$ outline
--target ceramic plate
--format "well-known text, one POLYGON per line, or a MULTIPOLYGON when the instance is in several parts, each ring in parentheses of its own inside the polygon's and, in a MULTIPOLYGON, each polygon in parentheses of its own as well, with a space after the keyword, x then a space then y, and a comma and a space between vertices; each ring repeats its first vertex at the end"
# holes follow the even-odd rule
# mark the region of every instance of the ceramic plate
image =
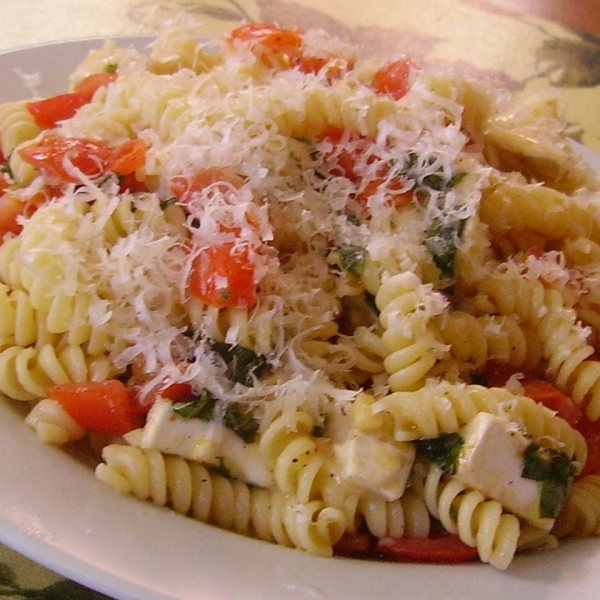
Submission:
MULTIPOLYGON (((480 563, 455 566, 386 563, 319 558, 214 528, 144 502, 117 494, 108 486, 96 480, 85 456, 44 445, 23 422, 24 413, 18 404, 0 399, 0 541, 35 561, 85 585, 120 600, 365 600, 409 600, 416 596, 433 600, 460 600, 483 597, 487 600, 568 600, 597 600, 600 587, 600 541, 583 540, 564 543, 557 551, 518 556, 505 573, 480 563)), ((100 40, 79 40, 22 49, 0 55, 0 102, 28 97, 22 74, 41 74, 40 94, 63 93, 69 74, 89 49, 102 45, 100 40)), ((600 170, 600 158, 587 150, 586 155, 600 170)), ((144 43, 140 38, 126 38, 125 43, 144 43)))

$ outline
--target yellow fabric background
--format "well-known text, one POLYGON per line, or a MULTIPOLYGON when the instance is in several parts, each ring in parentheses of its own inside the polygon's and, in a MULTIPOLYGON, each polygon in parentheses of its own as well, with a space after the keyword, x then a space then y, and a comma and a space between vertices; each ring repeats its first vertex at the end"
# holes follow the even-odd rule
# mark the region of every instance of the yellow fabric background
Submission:
POLYGON ((3 0, 3 18, 0 24, 0 51, 24 45, 70 38, 154 33, 162 22, 181 11, 193 13, 205 22, 207 36, 222 33, 244 20, 273 21, 285 26, 324 27, 373 54, 406 53, 420 60, 457 64, 468 73, 514 89, 537 88, 553 84, 563 96, 565 117, 573 137, 600 152, 600 39, 578 34, 556 24, 500 9, 482 9, 476 0, 318 0, 104 0, 101 10, 96 0, 27 0, 27 18, 23 18, 23 3, 19 0, 3 0))

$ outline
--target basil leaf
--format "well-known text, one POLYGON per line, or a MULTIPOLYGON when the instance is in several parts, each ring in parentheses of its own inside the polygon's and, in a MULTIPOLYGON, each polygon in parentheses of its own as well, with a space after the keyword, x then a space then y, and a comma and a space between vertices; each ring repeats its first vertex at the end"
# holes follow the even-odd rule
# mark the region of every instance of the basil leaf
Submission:
POLYGON ((254 386, 254 377, 258 378, 267 371, 268 365, 266 358, 262 355, 260 355, 251 350, 238 345, 234 345, 222 342, 213 342, 211 345, 212 349, 223 358, 227 366, 229 378, 233 381, 249 387, 254 386))
POLYGON ((466 224, 466 219, 462 218, 441 217, 434 218, 426 233, 425 245, 443 276, 449 278, 454 278, 456 252, 466 224))
POLYGON ((445 433, 436 438, 425 439, 417 441, 417 450, 425 455, 443 471, 452 475, 456 473, 458 458, 464 445, 464 438, 458 433, 455 432, 451 433, 445 433))

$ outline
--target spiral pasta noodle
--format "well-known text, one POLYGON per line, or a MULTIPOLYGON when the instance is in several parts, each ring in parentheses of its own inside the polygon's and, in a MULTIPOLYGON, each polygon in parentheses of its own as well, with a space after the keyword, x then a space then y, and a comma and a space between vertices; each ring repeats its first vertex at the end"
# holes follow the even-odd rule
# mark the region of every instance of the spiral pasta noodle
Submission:
POLYGON ((504 512, 501 504, 493 500, 487 500, 481 492, 468 488, 457 480, 446 476, 437 466, 432 466, 427 474, 423 489, 424 499, 431 514, 440 520, 446 530, 457 534, 466 544, 477 548, 480 559, 502 570, 506 569, 512 560, 517 548, 520 531, 519 519, 514 515, 504 512))
POLYGON ((435 333, 428 325, 431 311, 436 311, 434 294, 419 282, 415 275, 410 272, 390 277, 382 282, 375 300, 380 311, 380 318, 383 329, 382 340, 388 352, 383 364, 390 376, 389 383, 392 391, 411 390, 418 388, 423 384, 428 372, 434 365, 443 346, 436 338, 435 333))
POLYGON ((218 474, 210 472, 200 464, 196 464, 177 457, 165 456, 154 450, 143 451, 132 446, 108 445, 103 451, 104 461, 96 469, 97 476, 123 493, 130 493, 141 499, 148 499, 160 506, 171 505, 175 511, 191 515, 198 520, 216 524, 223 528, 287 546, 299 547, 314 554, 331 555, 333 546, 345 531, 345 519, 343 513, 318 501, 302 503, 277 491, 250 488, 244 482, 228 479, 218 474))
POLYGON ((46 398, 38 402, 28 414, 25 421, 37 434, 40 439, 45 442, 60 445, 83 438, 86 434, 86 430, 78 424, 64 408, 57 401, 46 398))

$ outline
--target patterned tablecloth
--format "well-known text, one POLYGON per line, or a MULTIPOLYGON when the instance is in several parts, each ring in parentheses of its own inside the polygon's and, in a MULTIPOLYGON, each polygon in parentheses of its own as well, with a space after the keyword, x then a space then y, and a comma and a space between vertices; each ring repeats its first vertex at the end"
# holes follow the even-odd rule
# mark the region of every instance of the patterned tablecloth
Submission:
MULTIPOLYGON (((360 47, 367 54, 405 53, 422 62, 456 63, 472 74, 513 90, 543 88, 551 85, 558 89, 563 98, 564 114, 573 138, 600 152, 600 39, 565 28, 556 23, 498 8, 483 0, 341 0, 105 0, 100 4, 94 0, 2 0, 2 19, 0 23, 0 52, 27 45, 74 38, 142 34, 154 34, 163 22, 181 11, 190 12, 205 22, 207 35, 221 34, 243 21, 272 21, 284 26, 321 27, 360 47)), ((0 544, 0 596, 9 600, 33 599, 46 600, 98 599, 106 597, 67 580, 39 566, 0 544)))

